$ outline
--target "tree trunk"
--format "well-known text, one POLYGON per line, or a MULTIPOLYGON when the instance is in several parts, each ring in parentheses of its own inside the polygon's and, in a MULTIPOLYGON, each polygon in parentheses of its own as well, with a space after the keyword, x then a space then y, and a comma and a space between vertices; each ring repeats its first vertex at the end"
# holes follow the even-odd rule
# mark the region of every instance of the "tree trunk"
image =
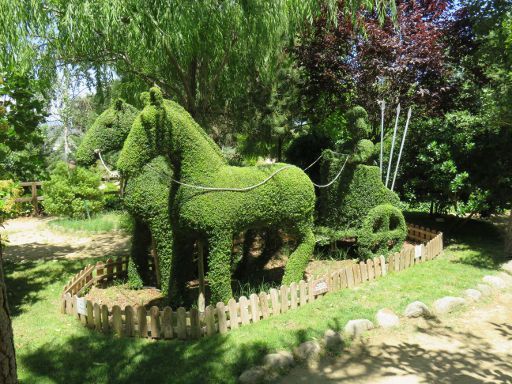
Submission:
POLYGON ((505 249, 506 255, 510 258, 512 258, 512 207, 511 209, 506 230, 505 241, 505 249))
POLYGON ((16 369, 15 351, 14 347, 12 327, 10 317, 7 300, 7 294, 3 270, 2 249, 2 245, 0 240, 0 383, 7 384, 13 384, 18 383, 16 369))

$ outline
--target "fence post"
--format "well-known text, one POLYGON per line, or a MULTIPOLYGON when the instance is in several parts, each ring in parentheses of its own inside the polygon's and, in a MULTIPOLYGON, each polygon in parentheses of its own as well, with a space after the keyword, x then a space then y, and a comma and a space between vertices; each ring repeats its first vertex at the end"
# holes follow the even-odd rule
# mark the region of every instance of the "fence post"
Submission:
POLYGON ((37 186, 36 182, 32 182, 31 187, 32 200, 33 210, 33 215, 36 216, 38 215, 38 207, 37 190, 37 186))

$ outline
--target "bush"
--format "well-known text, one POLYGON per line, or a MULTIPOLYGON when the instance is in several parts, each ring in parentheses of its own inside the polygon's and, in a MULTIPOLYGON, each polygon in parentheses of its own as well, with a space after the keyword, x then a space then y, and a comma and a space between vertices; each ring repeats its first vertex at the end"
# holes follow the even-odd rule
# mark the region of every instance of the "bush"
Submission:
POLYGON ((65 162, 59 162, 50 177, 50 180, 43 183, 43 190, 45 198, 42 203, 45 210, 48 214, 76 218, 86 218, 102 210, 105 204, 104 194, 99 188, 101 182, 101 178, 99 174, 93 171, 80 167, 70 168, 65 162))
POLYGON ((10 217, 17 214, 19 211, 19 204, 16 203, 16 199, 21 196, 22 192, 20 185, 12 180, 0 180, 0 216, 5 217, 10 217))
POLYGON ((402 212, 397 208, 390 204, 383 204, 371 209, 364 221, 358 236, 358 252, 360 257, 367 259, 376 255, 385 255, 391 252, 398 252, 402 247, 407 234, 407 226, 402 212))

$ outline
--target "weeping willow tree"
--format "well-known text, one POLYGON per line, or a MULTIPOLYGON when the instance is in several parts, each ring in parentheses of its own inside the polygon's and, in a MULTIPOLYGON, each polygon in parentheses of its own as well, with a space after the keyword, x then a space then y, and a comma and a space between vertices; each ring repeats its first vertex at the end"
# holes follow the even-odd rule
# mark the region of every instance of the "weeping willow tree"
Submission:
POLYGON ((73 64, 100 79, 99 73, 112 70, 118 75, 147 86, 158 85, 167 96, 182 104, 196 120, 207 122, 220 111, 230 109, 230 102, 245 91, 248 81, 270 77, 279 62, 277 57, 290 42, 298 31, 308 25, 320 11, 334 15, 338 5, 353 14, 361 7, 378 10, 383 15, 394 10, 394 0, 312 0, 201 0, 193 1, 171 0, 0 0, 0 23, 2 27, 0 39, 2 64, 26 70, 36 68, 39 78, 46 78, 51 82, 59 65, 73 64))

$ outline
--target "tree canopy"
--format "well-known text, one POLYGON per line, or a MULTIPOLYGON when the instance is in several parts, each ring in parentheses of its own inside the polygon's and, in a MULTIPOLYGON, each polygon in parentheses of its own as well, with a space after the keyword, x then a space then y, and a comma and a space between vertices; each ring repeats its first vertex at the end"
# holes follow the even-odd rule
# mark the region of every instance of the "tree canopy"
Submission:
MULTIPOLYGON (((185 1, 138 0, 86 1, 71 0, 61 1, 54 0, 32 1, 15 0, 0 2, 0 22, 5 30, 0 35, 0 43, 6 47, 1 56, 2 64, 28 69, 36 64, 39 77, 54 78, 56 67, 65 63, 78 65, 86 71, 91 68, 100 73, 111 67, 118 75, 149 85, 158 85, 167 95, 183 105, 196 118, 203 122, 213 122, 239 93, 243 93, 248 83, 258 78, 266 78, 276 67, 276 57, 304 24, 305 19, 311 21, 321 10, 320 3, 326 4, 325 9, 335 9, 337 1, 319 2, 315 0, 243 1, 220 1, 205 0, 189 2, 185 1)), ((344 3, 344 9, 353 13, 362 6, 375 10, 382 15, 394 6, 392 0, 352 0, 344 3)))

